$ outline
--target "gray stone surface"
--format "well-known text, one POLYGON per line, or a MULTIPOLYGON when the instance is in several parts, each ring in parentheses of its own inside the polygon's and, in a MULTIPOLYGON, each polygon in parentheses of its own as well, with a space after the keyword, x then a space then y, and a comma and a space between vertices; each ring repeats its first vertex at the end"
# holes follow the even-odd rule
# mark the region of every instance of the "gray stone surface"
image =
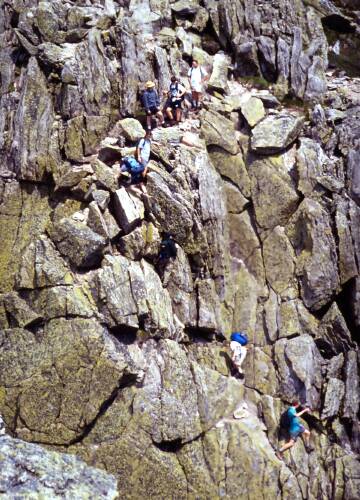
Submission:
POLYGON ((71 499, 83 499, 93 497, 110 500, 118 497, 117 483, 114 477, 100 470, 89 466, 74 456, 43 449, 39 446, 8 437, 2 436, 0 442, 1 455, 0 460, 1 471, 0 478, 0 489, 3 498, 43 498, 56 499, 60 498, 71 499))
POLYGON ((281 114, 269 116, 252 129, 251 147, 252 151, 262 154, 269 154, 276 153, 281 151, 294 142, 300 133, 304 123, 304 119, 300 116, 297 116, 293 114, 281 113, 281 114))

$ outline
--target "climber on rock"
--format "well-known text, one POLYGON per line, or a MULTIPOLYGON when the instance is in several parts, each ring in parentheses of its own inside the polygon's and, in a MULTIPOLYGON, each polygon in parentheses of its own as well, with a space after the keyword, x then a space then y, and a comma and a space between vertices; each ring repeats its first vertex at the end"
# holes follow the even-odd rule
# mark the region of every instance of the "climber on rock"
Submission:
POLYGON ((166 286, 171 276, 171 272, 172 266, 168 267, 170 259, 175 260, 177 256, 177 247, 172 235, 168 232, 164 232, 160 245, 160 249, 157 261, 157 265, 158 271, 163 283, 163 286, 166 286))
POLYGON ((181 121, 182 109, 182 104, 186 91, 185 87, 179 83, 178 79, 174 75, 171 79, 171 83, 169 89, 168 96, 168 100, 166 106, 166 113, 172 125, 175 122, 179 123, 181 121), (174 118, 174 112, 175 114, 175 121, 174 118))
POLYGON ((164 117, 160 109, 160 100, 157 92, 155 89, 155 85, 153 81, 148 81, 145 85, 145 90, 142 95, 142 103, 146 113, 147 130, 151 130, 152 126, 152 117, 156 116, 160 121, 159 125, 164 125, 164 117))
POLYGON ((281 461, 283 452, 289 449, 295 445, 296 441, 299 436, 303 436, 305 444, 307 451, 311 451, 310 442, 310 431, 308 430, 301 424, 299 419, 303 414, 312 411, 308 408, 305 408, 299 412, 296 410, 300 407, 300 403, 296 401, 285 411, 281 417, 280 424, 281 429, 284 429, 287 433, 289 438, 287 442, 276 453, 276 455, 281 461))
POLYGON ((201 67, 196 59, 193 59, 192 63, 192 67, 189 69, 188 74, 189 81, 192 94, 193 110, 198 111, 200 110, 204 83, 208 80, 208 75, 205 69, 201 67))
POLYGON ((177 250, 175 240, 174 242, 173 236, 169 233, 165 232, 164 234, 163 232, 163 238, 160 245, 159 260, 159 262, 166 262, 171 258, 176 258, 177 254, 177 250))
POLYGON ((246 357, 247 351, 247 347, 248 339, 246 334, 241 332, 235 332, 231 334, 230 341, 231 359, 233 364, 236 368, 239 375, 243 376, 243 372, 241 367, 246 357))
POLYGON ((144 137, 140 139, 136 147, 135 157, 131 156, 128 156, 123 159, 121 167, 121 172, 129 172, 131 177, 131 184, 137 184, 142 183, 145 179, 147 174, 148 168, 147 166, 150 158, 151 150, 151 130, 147 130, 144 137))

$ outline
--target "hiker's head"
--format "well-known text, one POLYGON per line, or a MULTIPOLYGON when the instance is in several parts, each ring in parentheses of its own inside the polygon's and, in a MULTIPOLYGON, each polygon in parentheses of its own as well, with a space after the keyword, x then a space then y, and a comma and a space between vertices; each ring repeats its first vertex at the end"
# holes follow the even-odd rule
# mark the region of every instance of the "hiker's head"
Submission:
POLYGON ((293 401, 292 406, 296 408, 298 408, 300 406, 300 402, 296 400, 297 401, 293 401))
POLYGON ((150 81, 147 81, 145 85, 145 88, 148 90, 150 90, 154 88, 155 86, 154 82, 150 81))
POLYGON ((145 138, 147 139, 151 139, 152 137, 152 130, 150 129, 146 129, 145 134, 145 138))
POLYGON ((192 62, 192 67, 196 68, 197 66, 198 68, 198 64, 199 64, 197 60, 195 59, 193 59, 192 62))
POLYGON ((171 83, 175 83, 179 80, 178 79, 176 76, 172 76, 171 79, 171 83))
POLYGON ((172 234, 168 232, 164 232, 163 235, 163 239, 171 239, 173 238, 172 234))

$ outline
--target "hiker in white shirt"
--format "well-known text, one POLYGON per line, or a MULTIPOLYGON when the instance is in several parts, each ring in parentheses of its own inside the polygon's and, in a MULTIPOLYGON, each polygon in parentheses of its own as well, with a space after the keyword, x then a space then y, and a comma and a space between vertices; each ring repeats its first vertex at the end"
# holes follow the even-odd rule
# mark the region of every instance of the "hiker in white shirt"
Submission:
POLYGON ((197 111, 200 109, 203 90, 204 84, 208 79, 208 75, 205 69, 199 65, 198 61, 195 58, 192 62, 192 66, 189 70, 188 75, 190 86, 192 93, 193 108, 197 111))

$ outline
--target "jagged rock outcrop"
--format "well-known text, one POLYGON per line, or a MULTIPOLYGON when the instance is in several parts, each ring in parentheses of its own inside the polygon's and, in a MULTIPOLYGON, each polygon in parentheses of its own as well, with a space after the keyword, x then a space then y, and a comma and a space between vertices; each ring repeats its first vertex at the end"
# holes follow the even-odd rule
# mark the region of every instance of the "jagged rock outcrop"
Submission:
POLYGON ((98 498, 110 500, 118 497, 116 481, 114 477, 100 470, 87 466, 84 462, 73 456, 52 451, 46 451, 42 447, 5 436, 1 436, 0 441, 1 454, 0 459, 1 472, 0 481, 0 490, 2 498, 64 498, 69 499, 74 498, 83 499, 95 496, 98 498))
MULTIPOLYGON (((117 476, 119 495, 124 498, 302 498, 351 500, 360 497, 359 351, 360 295, 359 80, 328 69, 328 56, 337 51, 348 57, 358 44, 358 7, 349 1, 234 1, 110 0, 73 2, 24 0, 0 6, 0 280, 0 409, 7 431, 18 438, 69 453, 61 462, 78 464, 72 454, 117 476), (146 126, 139 97, 147 80, 154 80, 162 98, 174 73, 186 86, 190 57, 196 57, 210 73, 202 111, 195 115, 185 110, 182 124, 154 130, 147 182, 142 188, 128 185, 120 171, 118 162, 133 151, 146 126), (305 423, 312 431, 313 450, 307 453, 301 441, 279 461, 276 457, 280 414, 294 398, 313 408, 305 423), (246 330, 251 341, 244 365, 244 381, 234 378, 227 348, 221 343, 234 330, 246 330), (169 231, 177 244, 177 257, 165 263, 158 260, 161 238, 169 231), (237 408, 241 418, 231 418, 237 408), (343 34, 350 34, 346 47, 343 34)), ((35 445, 15 445, 8 464, 23 463, 23 451, 35 445)), ((14 494, 0 469, 0 485, 6 495, 14 494)), ((89 492, 89 496, 113 495, 113 482, 106 493, 89 492)), ((43 461, 51 462, 51 452, 38 451, 43 461)), ((87 493, 72 491, 72 498, 83 498, 87 493)), ((64 488, 57 480, 45 488, 64 488)))

